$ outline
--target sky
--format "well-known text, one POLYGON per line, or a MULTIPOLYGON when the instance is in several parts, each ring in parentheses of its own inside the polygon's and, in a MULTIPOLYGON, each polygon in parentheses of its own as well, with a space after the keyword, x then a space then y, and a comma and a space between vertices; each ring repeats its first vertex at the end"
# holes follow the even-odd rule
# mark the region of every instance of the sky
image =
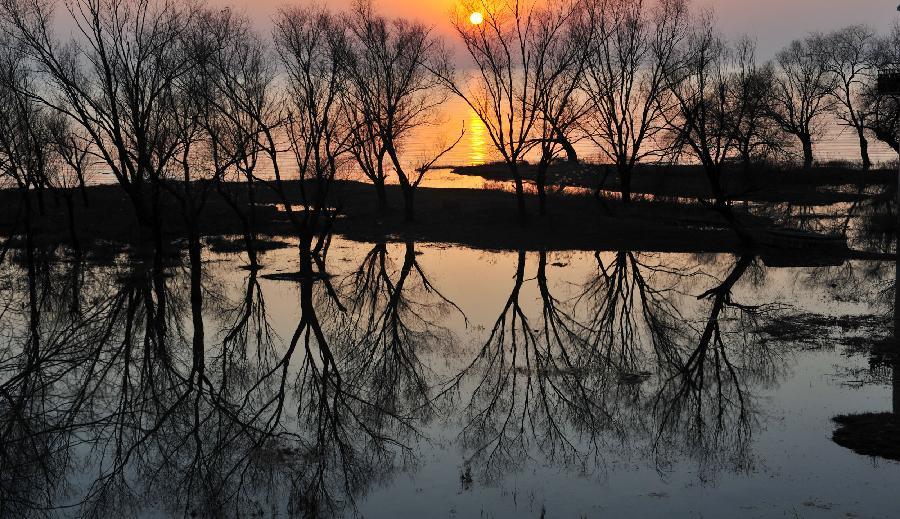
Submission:
MULTIPOLYGON (((759 44, 759 56, 767 60, 793 39, 813 31, 826 31, 850 24, 868 24, 880 31, 887 31, 895 20, 900 21, 897 5, 900 0, 694 0, 694 6, 714 6, 721 31, 730 39, 746 34, 756 38, 759 44)), ((449 24, 450 15, 454 10, 457 0, 374 0, 381 11, 390 16, 400 16, 422 21, 434 26, 436 32, 446 36, 452 41, 452 30, 449 24)), ((280 7, 296 2, 304 2, 309 0, 210 0, 215 4, 235 6, 244 10, 261 30, 269 30, 272 17, 280 7)), ((316 0, 321 4, 337 10, 349 6, 353 0, 316 0)))

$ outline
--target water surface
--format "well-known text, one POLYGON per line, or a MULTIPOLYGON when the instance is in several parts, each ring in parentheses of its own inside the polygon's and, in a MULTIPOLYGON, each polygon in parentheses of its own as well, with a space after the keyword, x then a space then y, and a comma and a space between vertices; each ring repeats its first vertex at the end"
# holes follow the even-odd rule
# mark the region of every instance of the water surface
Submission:
POLYGON ((892 409, 891 368, 874 350, 891 337, 895 264, 856 261, 828 267, 771 268, 759 257, 616 251, 579 252, 485 251, 431 243, 360 243, 337 239, 311 276, 294 246, 265 253, 259 274, 245 270, 243 255, 206 252, 201 265, 171 257, 163 273, 131 254, 103 264, 70 262, 62 251, 20 255, 4 264, 0 420, 5 437, 2 495, 7 514, 96 515, 296 515, 450 517, 896 517, 900 464, 859 455, 832 442, 833 416, 892 409))

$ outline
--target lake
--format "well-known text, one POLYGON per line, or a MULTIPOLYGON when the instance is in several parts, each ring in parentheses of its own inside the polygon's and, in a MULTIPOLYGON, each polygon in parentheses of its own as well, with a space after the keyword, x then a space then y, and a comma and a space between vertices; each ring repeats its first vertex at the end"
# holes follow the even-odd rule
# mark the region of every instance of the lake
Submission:
POLYGON ((246 270, 243 254, 205 251, 199 265, 174 255, 159 273, 136 251, 89 263, 72 263, 63 250, 15 254, 3 264, 0 363, 0 426, 6 429, 0 497, 5 515, 192 516, 543 517, 897 517, 900 463, 856 453, 832 441, 836 415, 897 411, 900 382, 883 346, 892 344, 895 263, 853 260, 814 266, 775 267, 773 259, 725 254, 678 254, 632 251, 491 251, 434 243, 359 243, 335 237, 325 259, 308 274, 293 242, 263 254, 259 273, 246 270))

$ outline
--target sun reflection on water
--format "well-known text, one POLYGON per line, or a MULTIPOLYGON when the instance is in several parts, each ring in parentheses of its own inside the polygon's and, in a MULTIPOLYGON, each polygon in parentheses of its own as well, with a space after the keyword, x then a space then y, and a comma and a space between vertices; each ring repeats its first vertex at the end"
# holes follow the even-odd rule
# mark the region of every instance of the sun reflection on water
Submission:
POLYGON ((485 125, 476 113, 470 109, 468 125, 468 129, 469 164, 481 164, 485 162, 487 157, 487 153, 486 149, 487 143, 487 130, 485 125))

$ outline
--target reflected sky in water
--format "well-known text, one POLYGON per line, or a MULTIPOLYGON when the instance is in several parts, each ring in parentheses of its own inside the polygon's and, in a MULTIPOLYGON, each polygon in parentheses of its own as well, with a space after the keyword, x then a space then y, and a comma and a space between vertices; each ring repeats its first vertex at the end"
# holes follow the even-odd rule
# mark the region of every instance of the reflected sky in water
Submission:
POLYGON ((260 514, 468 517, 577 516, 831 517, 835 516, 894 517, 900 510, 893 493, 900 480, 900 464, 858 456, 829 440, 835 414, 891 410, 890 379, 864 346, 891 335, 885 291, 893 287, 894 265, 855 261, 832 267, 772 268, 753 256, 599 252, 493 252, 425 243, 359 243, 336 239, 324 263, 314 263, 314 275, 297 275, 309 266, 293 247, 266 252, 259 275, 242 269, 242 255, 209 253, 200 265, 174 259, 164 273, 126 256, 104 265, 74 264, 41 251, 31 260, 19 255, 3 266, 0 362, 3 513, 14 517, 44 506, 68 506, 59 515, 93 512, 100 516, 175 514, 216 516, 260 514), (203 280, 200 292, 191 289, 191 279, 203 280), (196 319, 203 316, 199 350, 196 319))

